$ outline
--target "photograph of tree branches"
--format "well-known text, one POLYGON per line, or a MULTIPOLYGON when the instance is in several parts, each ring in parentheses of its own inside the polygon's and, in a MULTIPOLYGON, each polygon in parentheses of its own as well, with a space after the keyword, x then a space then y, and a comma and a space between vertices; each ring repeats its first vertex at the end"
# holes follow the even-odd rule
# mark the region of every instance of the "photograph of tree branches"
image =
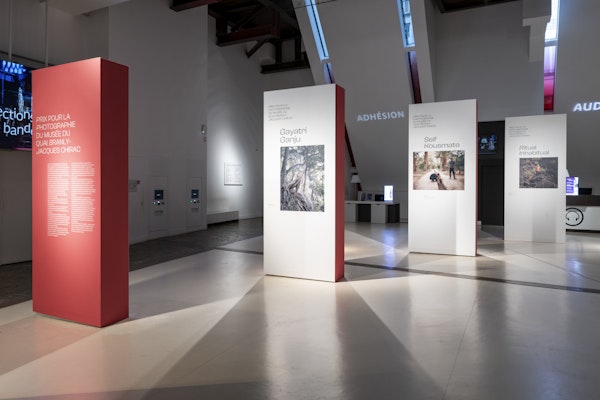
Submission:
POLYGON ((280 209, 283 211, 301 211, 324 212, 324 145, 281 147, 281 163, 280 176, 281 188, 280 209))

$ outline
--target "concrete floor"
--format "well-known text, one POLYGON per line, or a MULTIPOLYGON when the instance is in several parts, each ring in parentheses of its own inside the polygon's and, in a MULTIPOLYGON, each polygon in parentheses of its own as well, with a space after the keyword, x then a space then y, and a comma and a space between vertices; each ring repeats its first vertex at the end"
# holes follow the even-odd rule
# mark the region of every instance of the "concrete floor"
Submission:
POLYGON ((106 328, 99 329, 32 314, 29 300, 0 310, 0 399, 449 399, 591 399, 597 396, 596 374, 600 367, 600 234, 594 233, 568 233, 566 244, 506 242, 501 239, 502 230, 489 227, 480 233, 477 258, 408 253, 406 246, 406 224, 346 223, 346 279, 332 283, 264 276, 262 269, 262 236, 255 237, 130 272, 130 319, 106 328))

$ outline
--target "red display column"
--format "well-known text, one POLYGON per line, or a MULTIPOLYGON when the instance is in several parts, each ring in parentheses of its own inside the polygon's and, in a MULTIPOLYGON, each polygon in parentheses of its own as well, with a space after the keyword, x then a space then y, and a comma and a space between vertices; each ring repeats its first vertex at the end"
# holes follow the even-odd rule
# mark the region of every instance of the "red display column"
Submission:
POLYGON ((80 323, 101 327, 128 318, 128 279, 129 271, 128 224, 128 67, 98 58, 33 71, 33 143, 32 147, 33 243, 33 311, 80 323))

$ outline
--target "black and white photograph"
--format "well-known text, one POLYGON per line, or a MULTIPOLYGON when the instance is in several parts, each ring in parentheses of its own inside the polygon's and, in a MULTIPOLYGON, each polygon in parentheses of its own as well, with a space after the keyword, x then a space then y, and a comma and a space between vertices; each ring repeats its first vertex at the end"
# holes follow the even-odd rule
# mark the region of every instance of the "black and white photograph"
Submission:
POLYGON ((281 187, 280 210, 285 211, 297 211, 324 212, 324 145, 313 145, 310 146, 281 147, 280 179, 281 187))

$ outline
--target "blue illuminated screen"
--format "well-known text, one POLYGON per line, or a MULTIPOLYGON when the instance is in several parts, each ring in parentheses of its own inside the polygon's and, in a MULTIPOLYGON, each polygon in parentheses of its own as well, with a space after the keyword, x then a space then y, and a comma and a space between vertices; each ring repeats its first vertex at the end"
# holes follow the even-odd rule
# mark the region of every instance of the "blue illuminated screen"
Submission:
POLYGON ((2 60, 0 66, 0 148, 19 150, 31 150, 32 134, 31 118, 32 112, 32 82, 31 77, 32 69, 13 62, 2 60))

